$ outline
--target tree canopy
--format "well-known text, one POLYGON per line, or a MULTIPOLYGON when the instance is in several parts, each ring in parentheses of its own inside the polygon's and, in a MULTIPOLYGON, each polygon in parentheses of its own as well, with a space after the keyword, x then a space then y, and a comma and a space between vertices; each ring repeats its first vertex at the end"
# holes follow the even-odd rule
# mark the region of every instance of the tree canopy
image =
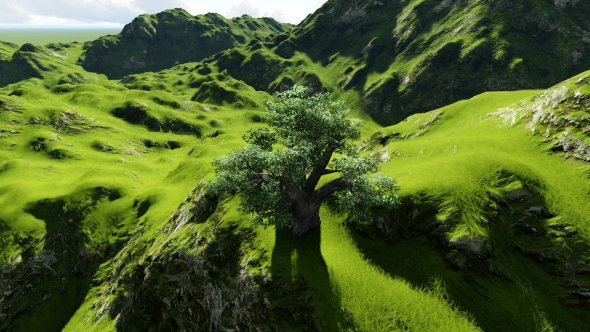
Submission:
POLYGON ((332 200, 340 207, 348 211, 355 222, 366 223, 370 221, 372 209, 377 207, 394 208, 399 202, 395 192, 398 188, 394 179, 379 172, 380 168, 379 162, 373 157, 360 155, 350 140, 360 138, 360 120, 347 118, 348 109, 345 102, 331 100, 328 93, 307 96, 307 87, 296 85, 291 89, 274 95, 274 101, 267 102, 264 118, 269 128, 251 129, 243 138, 247 142, 246 146, 235 149, 228 155, 215 158, 213 163, 217 179, 206 184, 206 191, 218 195, 228 192, 239 194, 241 199, 239 210, 242 214, 249 215, 252 222, 266 226, 273 225, 278 228, 290 228, 295 235, 301 236, 320 225, 319 209, 323 203, 332 200), (338 173, 339 177, 330 181, 321 181, 322 176, 338 173))

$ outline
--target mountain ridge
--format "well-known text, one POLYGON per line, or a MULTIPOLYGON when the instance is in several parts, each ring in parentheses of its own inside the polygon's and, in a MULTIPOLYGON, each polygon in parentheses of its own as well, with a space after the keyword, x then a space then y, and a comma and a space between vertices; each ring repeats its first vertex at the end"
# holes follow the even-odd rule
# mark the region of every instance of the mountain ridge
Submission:
POLYGON ((177 8, 152 15, 145 14, 139 16, 125 26, 120 34, 115 36, 106 36, 85 44, 85 51, 81 56, 78 64, 88 70, 106 74, 110 78, 117 79, 128 74, 146 71, 157 71, 168 68, 178 63, 199 61, 223 50, 235 47, 255 39, 264 40, 291 29, 292 25, 280 23, 271 18, 264 18, 254 19, 246 15, 227 20, 221 15, 215 13, 193 16, 182 9, 177 8))

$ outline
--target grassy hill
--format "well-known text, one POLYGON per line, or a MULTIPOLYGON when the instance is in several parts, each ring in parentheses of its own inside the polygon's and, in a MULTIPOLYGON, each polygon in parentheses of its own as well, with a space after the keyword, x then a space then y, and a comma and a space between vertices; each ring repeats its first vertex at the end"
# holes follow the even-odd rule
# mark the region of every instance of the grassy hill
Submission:
MULTIPOLYGON (((452 44, 453 27, 474 13, 485 13, 484 26, 495 27, 502 14, 551 13, 556 23, 583 26, 584 2, 522 2, 522 8, 510 2, 440 1, 397 1, 379 5, 329 1, 290 33, 278 34, 267 41, 254 38, 240 47, 226 50, 197 62, 187 62, 159 71, 130 74, 117 80, 79 65, 77 60, 89 56, 88 44, 0 45, 0 318, 0 331, 222 330, 259 331, 584 331, 588 325, 590 305, 590 226, 588 222, 590 173, 590 72, 566 76, 586 63, 560 69, 556 54, 537 55, 523 51, 555 45, 581 47, 577 29, 568 30, 572 37, 509 42, 509 60, 523 52, 525 71, 511 75, 508 65, 484 65, 459 84, 473 88, 464 94, 445 94, 427 85, 441 73, 452 79, 468 57, 435 62, 436 46, 452 44), (306 84, 310 92, 331 91, 334 98, 347 100, 352 114, 365 122, 357 149, 380 159, 384 172, 399 181, 402 206, 394 211, 374 211, 374 221, 365 227, 352 224, 328 203, 321 209, 322 227, 300 240, 283 231, 253 227, 237 210, 238 196, 211 198, 202 191, 203 182, 214 178, 212 159, 244 144, 242 137, 249 128, 260 127, 266 100, 296 83, 306 84), (383 18, 386 13, 421 27, 401 52, 375 46, 362 51, 376 35, 387 39, 395 24, 383 18), (414 90, 390 83, 384 78, 421 67, 425 60, 433 74, 415 71, 422 103, 406 108, 414 90), (491 89, 484 81, 509 82, 502 89, 539 87, 544 89, 476 93, 491 89), (428 38, 425 48, 404 54, 428 38), (450 25, 438 34, 435 21, 450 25), (362 79, 353 79, 360 68, 367 68, 362 79), (543 69, 556 77, 543 79, 543 69), (338 35, 347 37, 349 49, 338 35), (371 50, 380 50, 371 61, 371 50)), ((528 34, 512 30, 487 40, 488 45, 528 34)), ((144 17, 162 22, 165 13, 183 14, 177 10, 144 17)), ((461 50, 474 41, 462 35, 461 50)), ((524 23, 503 19, 505 28, 524 23)), ((127 47, 122 38, 112 49, 127 47)))
POLYGON ((154 15, 142 14, 125 26, 120 34, 104 36, 85 45, 85 51, 80 58, 79 63, 87 70, 106 74, 110 79, 118 79, 125 75, 149 71, 159 71, 180 63, 199 61, 221 51, 245 44, 253 40, 268 41, 278 34, 291 31, 293 27, 291 24, 280 23, 271 18, 259 18, 255 19, 245 15, 231 19, 227 19, 217 13, 210 13, 203 15, 192 16, 181 8, 167 10, 154 15))

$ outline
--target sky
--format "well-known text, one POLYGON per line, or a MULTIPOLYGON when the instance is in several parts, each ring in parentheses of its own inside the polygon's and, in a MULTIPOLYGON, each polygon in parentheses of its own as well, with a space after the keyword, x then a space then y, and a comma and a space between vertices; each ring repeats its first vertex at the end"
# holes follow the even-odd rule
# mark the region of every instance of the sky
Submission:
POLYGON ((0 0, 0 27, 14 26, 15 27, 39 26, 58 27, 120 27, 132 21, 136 16, 147 13, 154 14, 170 8, 182 8, 194 15, 216 12, 228 18, 239 16, 246 14, 256 18, 266 16, 275 18, 279 22, 296 24, 320 7, 327 0, 0 0))

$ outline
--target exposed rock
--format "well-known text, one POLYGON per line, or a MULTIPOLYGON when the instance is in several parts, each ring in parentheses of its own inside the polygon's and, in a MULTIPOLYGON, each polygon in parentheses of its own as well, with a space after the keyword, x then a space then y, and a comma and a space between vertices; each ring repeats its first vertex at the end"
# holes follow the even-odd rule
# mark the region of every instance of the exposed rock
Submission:
POLYGON ((523 212, 532 212, 539 216, 541 216, 545 211, 545 207, 543 206, 533 206, 528 208, 523 212))
POLYGON ((60 78, 57 84, 59 85, 68 84, 75 85, 80 84, 87 80, 91 80, 89 78, 77 73, 73 73, 75 74, 69 74, 64 76, 60 78))
POLYGON ((455 251, 449 253, 445 255, 445 259, 453 266, 456 268, 460 269, 464 269, 468 267, 469 267, 469 265, 468 258, 462 253, 455 251))
POLYGON ((48 118, 37 118, 31 119, 31 123, 44 125, 52 127, 56 132, 64 134, 73 135, 97 129, 110 129, 109 127, 97 125, 99 123, 96 119, 89 118, 75 111, 68 110, 66 111, 55 114, 48 118))
POLYGON ((513 211, 513 209, 510 205, 508 201, 507 201, 502 197, 498 195, 493 193, 489 193, 490 195, 496 202, 501 204, 507 207, 512 211, 513 211))
POLYGON ((521 202, 526 201, 534 197, 534 194, 530 192, 526 191, 519 191, 515 192, 507 192, 508 195, 509 193, 508 199, 515 201, 521 202))
POLYGON ((472 254, 478 257, 485 257, 491 255, 492 251, 492 247, 489 241, 485 236, 480 239, 465 238, 457 239, 453 239, 449 241, 449 246, 455 249, 459 249, 471 255, 472 254))
POLYGON ((370 156, 372 156, 382 163, 388 163, 386 162, 390 161, 390 157, 389 152, 387 148, 383 148, 381 149, 376 151, 370 154, 370 156))
POLYGON ((564 300, 565 304, 569 306, 582 307, 586 307, 590 305, 590 292, 584 291, 571 291, 566 293, 566 294, 562 299, 564 300))
POLYGON ((558 152, 565 152, 567 157, 571 157, 584 162, 590 162, 590 144, 576 137, 572 134, 566 131, 564 134, 558 137, 551 148, 551 151, 558 152))
POLYGON ((190 124, 180 119, 172 119, 168 118, 162 119, 157 119, 149 114, 150 108, 146 103, 140 104, 128 102, 122 107, 115 108, 112 112, 113 116, 123 119, 133 124, 142 125, 153 131, 159 131, 180 133, 193 134, 200 138, 201 130, 197 125, 190 124))

